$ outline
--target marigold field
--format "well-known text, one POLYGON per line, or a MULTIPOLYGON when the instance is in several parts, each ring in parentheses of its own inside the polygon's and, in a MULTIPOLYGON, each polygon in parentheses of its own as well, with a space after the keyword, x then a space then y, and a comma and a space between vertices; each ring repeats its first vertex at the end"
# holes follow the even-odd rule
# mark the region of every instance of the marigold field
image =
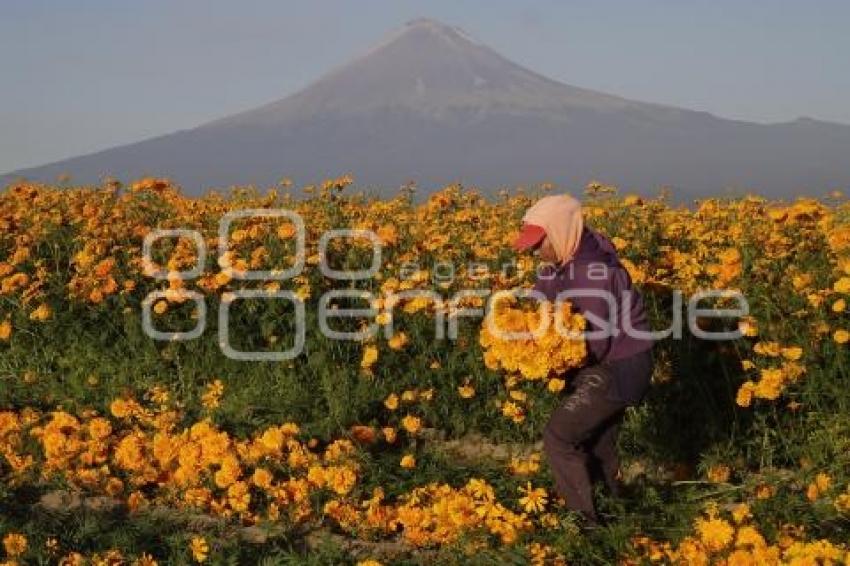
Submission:
MULTIPOLYGON (((557 497, 540 446, 541 429, 586 354, 582 340, 548 331, 532 340, 504 341, 464 310, 484 307, 488 297, 460 290, 531 287, 536 259, 510 250, 524 208, 553 187, 543 186, 486 197, 454 185, 421 200, 405 187, 392 199, 359 194, 346 176, 305 188, 246 189, 189 199, 164 178, 81 187, 17 183, 0 192, 0 554, 3 564, 642 564, 850 564, 850 203, 841 194, 776 203, 756 196, 704 200, 686 208, 659 197, 622 196, 609 187, 592 184, 582 194, 588 223, 609 235, 645 297, 653 329, 667 329, 680 317, 685 330, 657 341, 652 389, 642 405, 630 410, 620 440, 625 496, 597 495, 605 527, 583 533, 557 497), (321 234, 343 228, 374 231, 382 245, 381 265, 374 277, 340 281, 322 273, 321 234), (741 292, 750 305, 747 316, 695 318, 701 330, 742 330, 738 339, 714 342, 695 337, 688 327, 688 297, 711 288, 741 292), (294 210, 305 220, 306 256, 302 272, 283 280, 241 278, 249 271, 286 269, 293 264, 298 237, 290 219, 252 217, 231 223, 227 253, 219 254, 219 220, 230 211, 259 208, 294 210), (306 316, 305 346, 295 358, 283 361, 239 361, 223 354, 218 316, 225 305, 230 317, 225 339, 238 351, 283 351, 292 347, 297 330, 292 320, 300 304, 306 316), (363 332, 360 340, 333 340, 318 330, 323 297, 334 288, 362 294, 328 302, 331 308, 373 308, 369 315, 333 322, 334 328, 363 332), (196 277, 184 274, 199 263, 197 242, 187 235, 158 238, 151 248, 154 264, 143 262, 143 242, 153 229, 194 229, 206 243, 206 260, 196 277), (202 334, 193 340, 153 340, 143 331, 143 303, 152 291, 160 292, 147 308, 157 331, 188 332, 207 316, 202 334), (246 289, 294 292, 295 300, 235 299, 232 292, 246 289), (394 333, 364 331, 392 325, 394 333), (437 325, 458 330, 443 337, 437 325)), ((586 322, 566 309, 538 314, 526 300, 504 300, 490 314, 509 330, 534 329, 542 316, 559 318, 576 331, 586 322)), ((365 238, 330 239, 325 259, 333 269, 366 269, 372 260, 371 242, 365 238)), ((699 306, 733 308, 728 292, 699 306)))

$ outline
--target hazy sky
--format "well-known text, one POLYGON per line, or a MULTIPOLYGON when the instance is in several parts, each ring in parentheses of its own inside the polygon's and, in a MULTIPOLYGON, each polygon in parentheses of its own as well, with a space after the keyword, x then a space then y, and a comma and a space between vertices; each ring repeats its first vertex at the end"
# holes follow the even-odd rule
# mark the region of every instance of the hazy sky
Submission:
POLYGON ((804 116, 850 124, 850 3, 845 0, 635 0, 587 2, 559 1, 431 1, 143 0, 0 0, 0 173, 97 150, 188 127, 285 96, 375 44, 409 19, 425 16, 458 26, 514 61, 559 81, 637 99, 708 111, 722 116, 762 122, 785 121, 804 116))

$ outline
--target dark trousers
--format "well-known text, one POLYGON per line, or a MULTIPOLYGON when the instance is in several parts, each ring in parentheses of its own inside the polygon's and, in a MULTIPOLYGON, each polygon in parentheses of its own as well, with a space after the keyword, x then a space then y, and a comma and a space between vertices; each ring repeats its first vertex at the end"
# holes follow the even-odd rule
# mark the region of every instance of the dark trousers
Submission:
POLYGON ((544 430, 543 436, 544 450, 553 474, 558 495, 564 499, 569 508, 580 513, 590 522, 597 522, 597 517, 592 496, 592 471, 596 468, 614 496, 619 494, 619 459, 616 446, 618 430, 627 407, 638 402, 640 398, 625 398, 622 394, 622 380, 629 379, 641 380, 639 391, 644 391, 649 383, 652 367, 651 352, 647 351, 611 364, 604 363, 587 367, 577 372, 569 393, 552 415, 544 430))

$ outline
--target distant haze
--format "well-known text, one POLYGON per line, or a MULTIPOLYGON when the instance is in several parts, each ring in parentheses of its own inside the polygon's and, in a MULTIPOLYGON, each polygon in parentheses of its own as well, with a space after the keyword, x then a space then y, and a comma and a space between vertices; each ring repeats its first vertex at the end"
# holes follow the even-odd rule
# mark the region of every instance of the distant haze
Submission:
POLYGON ((410 179, 426 190, 454 181, 490 188, 547 181, 578 188, 593 179, 652 192, 666 185, 682 198, 752 190, 775 196, 815 193, 850 186, 850 126, 805 119, 767 125, 719 118, 708 113, 636 101, 557 82, 514 63, 457 28, 421 18, 392 33, 383 43, 292 95, 256 109, 223 118, 189 130, 9 174, 0 180, 7 182, 18 176, 53 182, 59 174, 70 174, 75 182, 98 182, 105 174, 128 179, 150 174, 174 178, 191 194, 235 184, 271 185, 285 175, 301 183, 351 172, 359 185, 393 191, 410 179))

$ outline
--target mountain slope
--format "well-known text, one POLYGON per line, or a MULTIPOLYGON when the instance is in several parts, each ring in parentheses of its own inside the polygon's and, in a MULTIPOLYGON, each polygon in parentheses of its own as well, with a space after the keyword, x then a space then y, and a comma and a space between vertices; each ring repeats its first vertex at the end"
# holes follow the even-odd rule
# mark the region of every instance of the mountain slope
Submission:
POLYGON ((287 98, 191 129, 10 174, 46 181, 68 172, 76 182, 94 182, 106 174, 126 179, 148 174, 171 176, 192 193, 233 184, 271 184, 284 175, 303 183, 350 171, 360 184, 392 190, 410 179, 426 190, 455 180, 488 188, 547 180, 579 187, 593 178, 651 192, 661 185, 671 186, 683 197, 713 194, 727 188, 750 189, 777 196, 824 190, 850 185, 850 127, 805 119, 779 124, 765 125, 722 119, 706 113, 635 101, 559 83, 517 65, 456 29, 430 20, 414 20, 371 50, 287 98))

